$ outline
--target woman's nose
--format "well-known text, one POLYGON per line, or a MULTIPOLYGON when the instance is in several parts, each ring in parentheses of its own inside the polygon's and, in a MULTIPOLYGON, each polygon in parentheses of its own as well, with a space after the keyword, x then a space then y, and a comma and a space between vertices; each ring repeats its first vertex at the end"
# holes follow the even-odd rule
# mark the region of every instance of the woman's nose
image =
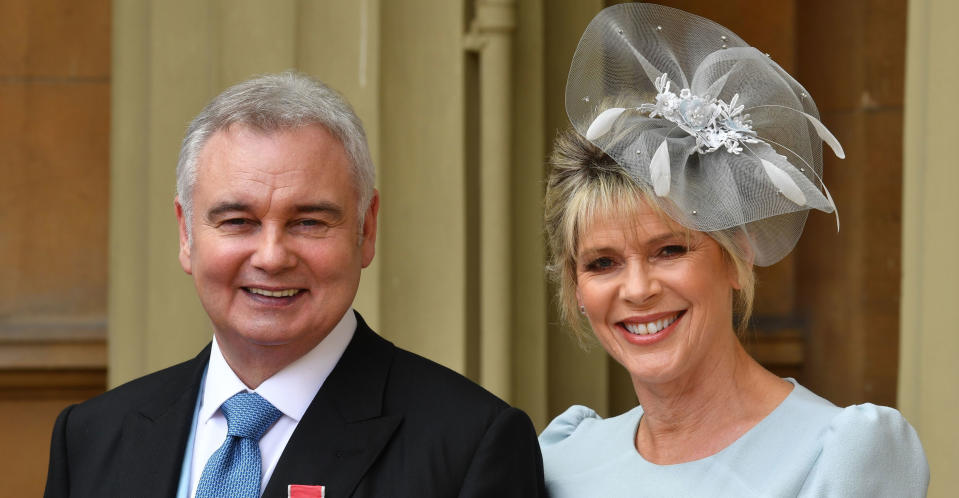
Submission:
POLYGON ((627 270, 624 274, 624 282, 622 282, 620 294, 622 299, 635 304, 644 304, 660 294, 662 290, 661 283, 650 270, 647 265, 640 262, 631 262, 627 264, 627 270))
POLYGON ((284 230, 280 228, 264 227, 261 231, 257 240, 257 245, 251 259, 251 264, 256 268, 270 274, 280 273, 296 265, 297 257, 289 246, 289 241, 284 230))

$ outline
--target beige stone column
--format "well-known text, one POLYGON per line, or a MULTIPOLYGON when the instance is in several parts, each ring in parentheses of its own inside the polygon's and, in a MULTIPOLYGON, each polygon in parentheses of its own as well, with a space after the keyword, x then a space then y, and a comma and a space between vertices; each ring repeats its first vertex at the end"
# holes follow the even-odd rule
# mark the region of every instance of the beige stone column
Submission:
POLYGON ((511 208, 512 78, 512 46, 515 27, 515 3, 511 0, 477 0, 475 4, 475 15, 466 38, 467 49, 478 53, 479 134, 478 139, 479 171, 478 177, 479 203, 479 348, 479 378, 482 384, 501 397, 511 398, 511 313, 512 309, 510 252, 511 246, 511 208))
POLYGON ((957 130, 955 122, 959 112, 959 101, 955 97, 959 82, 959 71, 955 51, 959 44, 959 33, 953 23, 959 15, 959 4, 949 0, 911 0, 909 6, 903 176, 903 263, 900 366, 898 397, 900 409, 918 431, 931 466, 930 497, 952 496, 959 485, 959 476, 955 471, 959 462, 959 433, 955 420, 959 407, 959 303, 959 223, 955 214, 959 209, 959 197, 955 194, 959 181, 959 161, 956 156, 957 130))
POLYGON ((382 2, 380 17, 381 56, 380 69, 380 173, 382 192, 380 227, 381 250, 378 255, 383 273, 380 290, 381 332, 399 345, 467 374, 468 339, 467 330, 472 321, 467 314, 467 202, 465 102, 463 34, 465 13, 463 3, 434 0, 410 0, 402 2, 382 2))
POLYGON ((511 367, 512 371, 511 402, 525 410, 540 430, 548 421, 547 349, 548 295, 544 276, 545 250, 542 234, 542 201, 545 177, 544 161, 549 137, 544 125, 544 68, 543 57, 545 50, 543 14, 543 0, 522 0, 516 3, 516 28, 513 41, 513 75, 511 199, 511 315, 511 367))

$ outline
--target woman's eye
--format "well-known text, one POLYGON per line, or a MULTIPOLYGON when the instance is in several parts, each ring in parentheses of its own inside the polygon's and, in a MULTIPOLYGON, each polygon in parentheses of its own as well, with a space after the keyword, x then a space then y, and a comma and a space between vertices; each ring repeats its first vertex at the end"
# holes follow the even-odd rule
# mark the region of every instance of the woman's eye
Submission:
POLYGON ((684 246, 680 245, 669 245, 660 249, 658 256, 666 258, 672 258, 684 255, 688 252, 688 248, 684 246))
POLYGON ((610 268, 614 266, 614 262, 611 258, 607 257, 603 257, 590 261, 586 266, 587 271, 602 271, 610 268))

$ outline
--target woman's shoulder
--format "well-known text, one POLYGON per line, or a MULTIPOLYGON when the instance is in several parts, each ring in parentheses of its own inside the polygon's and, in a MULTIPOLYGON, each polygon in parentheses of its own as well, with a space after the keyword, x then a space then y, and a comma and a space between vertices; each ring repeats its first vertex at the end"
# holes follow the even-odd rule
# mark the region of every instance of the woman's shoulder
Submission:
POLYGON ((544 447, 560 443, 568 438, 579 429, 581 425, 588 427, 594 422, 603 420, 593 409, 580 405, 573 405, 551 421, 539 437, 540 445, 544 447))
POLYGON ((898 410, 890 407, 867 403, 850 406, 841 409, 832 422, 825 438, 840 442, 850 442, 875 443, 876 439, 909 443, 918 443, 918 438, 914 429, 898 410))
POLYGON ((929 470, 922 446, 916 432, 899 411, 893 408, 866 403, 838 409, 825 426, 821 434, 821 451, 803 487, 803 495, 814 496, 924 496, 928 484, 929 470))
POLYGON ((894 408, 867 403, 843 408, 833 420, 823 438, 823 456, 834 454, 843 459, 855 460, 848 463, 856 463, 871 459, 874 463, 887 463, 899 467, 908 464, 923 468, 924 472, 928 473, 924 452, 916 431, 900 412, 894 408))
POLYGON ((557 485, 556 480, 580 476, 572 480, 590 479, 582 476, 591 475, 597 469, 608 469, 600 472, 601 476, 607 472, 610 465, 634 458, 637 454, 632 443, 642 410, 638 407, 618 416, 604 419, 593 410, 584 406, 574 405, 555 418, 542 433, 539 438, 547 484, 551 488, 557 485))
POLYGON ((616 437, 616 433, 633 431, 642 413, 641 407, 637 407, 621 415, 605 419, 589 408, 581 405, 573 405, 561 414, 551 421, 539 437, 540 444, 544 449, 552 446, 562 444, 572 439, 576 440, 597 441, 605 440, 605 437, 616 437))
POLYGON ((840 408, 810 391, 797 383, 792 397, 795 398, 790 410, 793 416, 797 415, 815 425, 819 425, 820 436, 824 452, 831 451, 857 452, 868 454, 873 453, 873 447, 880 446, 893 450, 900 449, 914 449, 923 452, 916 432, 899 411, 893 408, 867 403, 840 408))

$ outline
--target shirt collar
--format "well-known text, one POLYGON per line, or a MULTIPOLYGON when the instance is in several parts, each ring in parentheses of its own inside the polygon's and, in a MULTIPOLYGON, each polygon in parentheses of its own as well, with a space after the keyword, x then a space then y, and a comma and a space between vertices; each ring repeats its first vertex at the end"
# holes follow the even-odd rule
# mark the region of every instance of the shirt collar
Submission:
POLYGON ((311 350, 263 382, 254 390, 248 389, 228 365, 219 347, 215 335, 212 344, 209 365, 204 385, 198 423, 204 423, 217 413, 222 403, 238 392, 247 391, 258 393, 284 414, 298 422, 337 363, 351 340, 358 324, 352 309, 348 309, 340 321, 322 341, 311 350))

